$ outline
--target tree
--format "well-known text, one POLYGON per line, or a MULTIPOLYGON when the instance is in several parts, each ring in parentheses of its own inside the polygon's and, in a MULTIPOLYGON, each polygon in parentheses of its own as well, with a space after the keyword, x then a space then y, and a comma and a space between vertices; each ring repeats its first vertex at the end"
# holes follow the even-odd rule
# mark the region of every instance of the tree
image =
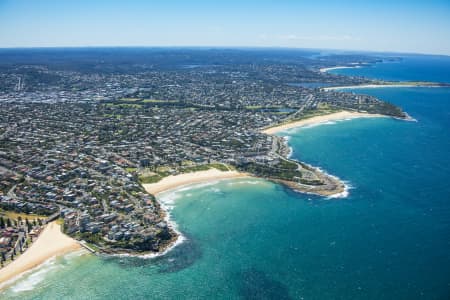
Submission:
POLYGON ((7 227, 11 227, 12 226, 11 221, 9 218, 7 218, 6 223, 7 227))
POLYGON ((5 226, 5 221, 3 217, 0 217, 0 228, 4 228, 5 226))
POLYGON ((32 225, 29 221, 30 220, 26 219, 27 232, 29 233, 31 231, 32 225))

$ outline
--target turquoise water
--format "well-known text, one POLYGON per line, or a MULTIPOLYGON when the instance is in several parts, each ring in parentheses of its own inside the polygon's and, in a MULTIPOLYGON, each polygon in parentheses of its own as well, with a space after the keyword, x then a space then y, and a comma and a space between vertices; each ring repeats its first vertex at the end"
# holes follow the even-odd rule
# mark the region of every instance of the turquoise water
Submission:
POLYGON ((112 299, 125 298, 148 299, 439 299, 449 299, 450 292, 450 89, 439 88, 359 89, 399 105, 419 121, 409 122, 387 119, 359 119, 295 130, 281 134, 290 136, 290 144, 294 150, 293 157, 318 166, 348 182, 352 187, 347 198, 329 199, 296 193, 279 185, 258 179, 241 179, 196 186, 165 194, 160 199, 173 208, 171 213, 187 240, 163 257, 151 260, 131 258, 105 258, 77 254, 51 261, 1 294, 1 299, 112 299))

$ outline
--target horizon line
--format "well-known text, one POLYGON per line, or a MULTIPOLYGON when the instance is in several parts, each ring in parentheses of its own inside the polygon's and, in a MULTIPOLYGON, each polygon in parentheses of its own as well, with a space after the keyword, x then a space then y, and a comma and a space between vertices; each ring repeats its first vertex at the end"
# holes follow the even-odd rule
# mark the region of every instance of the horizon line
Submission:
POLYGON ((90 48, 94 49, 105 48, 167 48, 190 49, 194 48, 225 49, 251 49, 255 50, 266 49, 298 50, 330 51, 341 52, 370 53, 405 55, 407 55, 441 56, 450 57, 450 54, 434 53, 425 53, 417 52, 399 51, 377 50, 364 50, 346 49, 324 48, 297 47, 287 46, 219 46, 197 45, 158 45, 82 45, 78 46, 12 46, 0 47, 0 50, 15 50, 48 49, 81 49, 90 48))

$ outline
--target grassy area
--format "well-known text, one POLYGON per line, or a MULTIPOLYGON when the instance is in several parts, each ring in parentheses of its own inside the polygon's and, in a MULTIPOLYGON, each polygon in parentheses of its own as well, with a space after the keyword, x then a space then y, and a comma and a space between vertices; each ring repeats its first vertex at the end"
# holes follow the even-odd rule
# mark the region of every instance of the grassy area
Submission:
POLYGON ((273 167, 266 165, 254 163, 250 163, 243 166, 241 170, 254 174, 258 176, 285 180, 292 181, 296 181, 295 177, 300 179, 302 177, 302 173, 296 169, 290 168, 280 168, 283 167, 278 165, 273 167))
POLYGON ((183 173, 187 173, 199 171, 209 170, 211 167, 208 165, 195 165, 197 166, 194 166, 184 167, 179 170, 183 173))
POLYGON ((8 218, 12 220, 18 220, 19 216, 22 220, 28 219, 30 220, 39 219, 45 219, 48 217, 46 216, 34 214, 19 213, 11 211, 0 210, 0 216, 2 216, 8 218))
POLYGON ((192 172, 210 170, 208 169, 214 168, 220 171, 228 171, 235 170, 234 168, 225 164, 221 163, 210 163, 212 164, 194 165, 196 166, 184 167, 179 170, 183 173, 187 173, 192 172))
POLYGON ((171 167, 163 166, 159 166, 161 167, 157 167, 156 170, 157 173, 168 172, 173 169, 171 167))
POLYGON ((139 181, 143 184, 147 184, 159 182, 164 176, 157 174, 158 175, 146 176, 139 176, 139 181))
POLYGON ((85 241, 87 246, 97 252, 100 252, 100 247, 99 247, 96 245, 85 241))
POLYGON ((212 163, 214 164, 209 164, 210 167, 217 169, 221 171, 230 171, 230 169, 227 165, 220 163, 212 163))
POLYGON ((246 106, 245 108, 249 110, 253 110, 262 109, 263 107, 264 106, 255 105, 253 106, 246 106))
POLYGON ((278 163, 277 168, 291 170, 296 170, 298 167, 297 163, 290 161, 282 159, 281 158, 279 165, 278 163))
POLYGON ((126 171, 130 173, 136 172, 137 170, 137 168, 127 167, 129 168, 125 168, 126 171))
POLYGON ((317 116, 325 115, 335 113, 341 111, 342 111, 342 109, 334 108, 335 107, 330 107, 326 105, 322 105, 317 108, 318 109, 304 111, 299 117, 292 120, 290 121, 293 121, 311 118, 317 116))
POLYGON ((150 99, 145 99, 141 102, 146 103, 177 103, 180 101, 174 100, 166 100, 150 99))
POLYGON ((128 98, 124 97, 126 98, 121 98, 120 101, 132 102, 142 100, 139 98, 128 98))
POLYGON ((106 118, 112 118, 110 117, 118 119, 122 119, 122 115, 118 114, 104 114, 103 116, 106 118))

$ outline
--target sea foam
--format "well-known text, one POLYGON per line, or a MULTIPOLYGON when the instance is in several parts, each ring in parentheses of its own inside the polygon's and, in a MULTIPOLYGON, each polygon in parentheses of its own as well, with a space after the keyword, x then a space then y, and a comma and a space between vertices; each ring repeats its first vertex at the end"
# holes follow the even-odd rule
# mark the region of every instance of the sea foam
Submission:
POLYGON ((80 250, 68 253, 59 258, 55 257, 50 258, 41 264, 27 271, 22 273, 7 281, 0 284, 0 289, 5 288, 3 287, 11 286, 11 291, 15 293, 21 293, 19 292, 29 291, 33 289, 44 280, 48 274, 54 271, 59 270, 65 267, 64 263, 61 262, 61 258, 65 261, 70 261, 75 258, 89 253, 84 249, 80 249, 80 250))

